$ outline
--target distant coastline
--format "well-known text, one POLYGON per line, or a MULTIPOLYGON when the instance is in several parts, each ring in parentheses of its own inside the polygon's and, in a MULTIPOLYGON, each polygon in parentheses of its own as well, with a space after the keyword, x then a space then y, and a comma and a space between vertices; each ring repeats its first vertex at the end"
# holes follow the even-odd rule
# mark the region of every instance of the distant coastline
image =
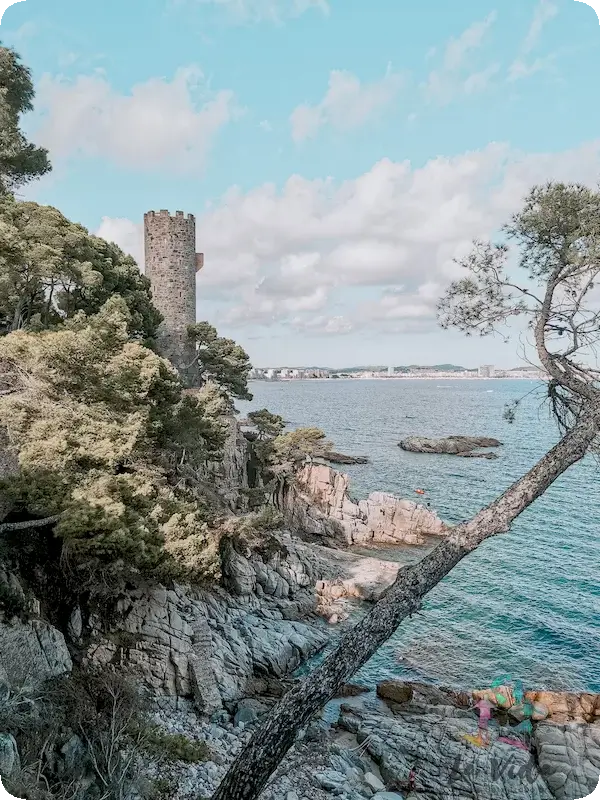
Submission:
POLYGON ((285 367, 253 367, 248 379, 270 382, 308 380, 495 380, 500 379, 523 380, 537 380, 544 381, 546 377, 542 371, 534 367, 519 367, 511 369, 497 368, 493 365, 484 365, 475 369, 449 364, 428 366, 412 365, 382 368, 381 366, 360 366, 337 369, 329 367, 303 367, 299 368, 285 367))
POLYGON ((472 380, 492 383, 499 380, 532 381, 542 381, 546 380, 545 376, 529 374, 525 375, 505 375, 494 377, 481 377, 477 375, 407 375, 403 374, 391 376, 366 376, 320 377, 305 377, 297 378, 293 377, 277 378, 250 378, 251 383, 289 383, 306 382, 357 381, 361 380, 384 381, 406 381, 410 380, 431 381, 466 380, 472 380))

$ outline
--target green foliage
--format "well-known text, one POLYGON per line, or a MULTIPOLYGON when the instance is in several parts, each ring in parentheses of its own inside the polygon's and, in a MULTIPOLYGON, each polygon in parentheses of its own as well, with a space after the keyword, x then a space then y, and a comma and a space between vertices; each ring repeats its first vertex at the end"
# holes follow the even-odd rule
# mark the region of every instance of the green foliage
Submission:
POLYGON ((250 511, 254 511, 263 507, 267 501, 268 492, 266 488, 261 486, 241 490, 245 497, 250 511))
POLYGON ((153 341, 161 319, 159 312, 152 306, 149 280, 140 273, 135 261, 116 246, 90 234, 83 226, 70 222, 55 208, 30 202, 17 202, 11 196, 0 199, 0 330, 12 331, 25 327, 35 330, 51 328, 83 311, 89 316, 97 313, 107 300, 116 295, 123 297, 129 311, 128 332, 132 338, 153 341))
POLYGON ((9 193, 33 179, 44 175, 51 170, 46 149, 38 148, 27 141, 19 125, 21 115, 32 110, 34 91, 30 72, 21 62, 17 54, 11 49, 0 46, 0 195, 9 193))
POLYGON ((543 186, 536 186, 529 193, 521 209, 504 228, 504 233, 519 246, 520 266, 528 272, 530 277, 538 282, 547 280, 548 276, 557 270, 561 278, 579 278, 583 276, 573 274, 573 266, 587 274, 597 264, 600 253, 600 193, 578 184, 549 183, 543 186))
POLYGON ((283 417, 273 414, 266 409, 250 412, 248 418, 252 424, 256 427, 261 438, 272 437, 280 435, 283 431, 285 427, 285 423, 283 417))
POLYGON ((6 486, 18 505, 33 514, 63 514, 55 530, 64 541, 65 553, 78 564, 113 570, 137 570, 159 577, 173 573, 197 577, 218 575, 217 545, 209 528, 210 516, 189 490, 173 485, 173 466, 185 456, 199 461, 217 457, 224 440, 224 428, 213 413, 220 407, 209 387, 195 395, 185 394, 173 366, 150 350, 128 338, 129 312, 123 298, 116 297, 107 302, 98 314, 89 318, 80 313, 57 331, 30 332, 18 331, 0 340, 0 364, 9 393, 0 398, 0 412, 19 456, 20 475, 6 486))
MULTIPOLYGON (((473 250, 460 264, 469 271, 466 277, 452 283, 437 308, 443 328, 455 327, 469 335, 474 332, 483 335, 495 333, 515 316, 525 316, 542 370, 548 375, 547 394, 555 418, 563 432, 570 429, 588 403, 597 403, 600 399, 600 374, 595 353, 600 340, 600 314, 594 292, 600 279, 600 192, 578 184, 549 183, 532 189, 526 197, 522 208, 503 229, 507 241, 516 245, 520 275, 511 261, 511 249, 507 243, 476 242, 473 250)), ((510 422, 514 421, 516 408, 507 408, 505 418, 510 422)))
POLYGON ((284 463, 288 462, 294 464, 304 461, 308 457, 321 457, 332 448, 332 444, 327 440, 323 431, 317 428, 312 427, 308 428, 300 428, 294 431, 279 435, 272 442, 271 461, 278 463, 284 463))
MULTIPOLYGON (((469 335, 473 332, 485 335, 496 332, 500 326, 514 316, 526 315, 533 327, 542 310, 544 294, 547 298, 545 335, 553 338, 575 336, 577 349, 595 344, 598 334, 597 315, 587 316, 584 301, 592 290, 600 270, 600 193, 576 184, 549 183, 532 189, 526 197, 522 208, 503 229, 506 238, 517 245, 520 266, 533 286, 526 285, 511 274, 509 259, 511 251, 508 244, 476 241, 472 252, 458 263, 468 271, 468 275, 452 284, 438 306, 440 322, 444 328, 455 327, 469 335)), ((566 337, 562 349, 568 349, 566 337)))
POLYGON ((258 510, 239 518, 236 528, 236 533, 243 536, 247 534, 249 538, 254 538, 254 534, 266 533, 278 530, 282 527, 284 519, 282 514, 276 510, 273 506, 267 505, 258 510))
POLYGON ((204 741, 192 740, 182 734, 170 734, 156 725, 147 725, 143 731, 143 738, 146 749, 152 756, 170 761, 181 761, 185 763, 197 763, 211 760, 211 751, 204 741))
POLYGON ((200 322, 188 328, 188 333, 197 345, 197 354, 196 373, 200 383, 211 382, 220 387, 226 394, 238 399, 251 400, 252 396, 248 389, 248 378, 251 368, 249 358, 243 348, 232 340, 218 336, 216 329, 207 322, 200 322))

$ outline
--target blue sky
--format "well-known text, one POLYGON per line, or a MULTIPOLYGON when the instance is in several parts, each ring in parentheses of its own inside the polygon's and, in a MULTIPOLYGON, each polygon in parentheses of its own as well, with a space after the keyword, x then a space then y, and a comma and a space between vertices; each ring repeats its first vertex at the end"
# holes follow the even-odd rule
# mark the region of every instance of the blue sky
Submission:
POLYGON ((460 5, 434 0, 202 0, 111 0, 95 5, 74 0, 25 0, 6 10, 0 29, 2 43, 15 47, 33 72, 37 90, 36 110, 25 121, 33 140, 50 148, 54 173, 27 189, 23 196, 59 207, 66 215, 119 244, 143 263, 141 224, 145 210, 167 208, 198 215, 198 250, 205 252, 205 268, 198 278, 198 315, 245 345, 255 364, 455 363, 517 365, 526 338, 471 340, 436 328, 434 303, 457 271, 452 259, 466 252, 473 237, 492 236, 516 208, 530 185, 554 178, 597 184, 600 173, 600 25, 593 9, 573 0, 465 0, 460 5))

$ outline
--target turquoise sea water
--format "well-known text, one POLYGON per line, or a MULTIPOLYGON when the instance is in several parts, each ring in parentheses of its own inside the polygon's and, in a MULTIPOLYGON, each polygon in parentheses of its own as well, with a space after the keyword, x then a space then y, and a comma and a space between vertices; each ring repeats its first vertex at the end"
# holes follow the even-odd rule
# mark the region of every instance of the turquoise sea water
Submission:
MULTIPOLYGON (((570 470, 516 520, 510 533, 492 539, 464 560, 427 598, 422 612, 405 623, 356 676, 369 682, 398 676, 464 686, 487 685, 499 674, 510 673, 532 687, 600 691, 600 490, 598 461, 590 456, 570 470)), ((238 404, 241 413, 264 407, 283 416, 293 426, 320 426, 341 452, 369 456, 371 464, 343 468, 351 475, 351 492, 356 499, 378 489, 416 500, 415 488, 427 489, 427 499, 445 521, 453 524, 471 516, 530 468, 559 437, 543 399, 543 385, 523 401, 516 422, 510 426, 502 418, 504 404, 537 388, 534 382, 514 380, 397 380, 385 381, 331 380, 274 383, 252 382, 253 402, 238 404), (504 442, 497 460, 462 459, 449 456, 406 454, 396 445, 409 434, 436 436, 455 434, 494 436, 504 442)), ((407 563, 422 555, 420 548, 386 550, 385 557, 407 563)))

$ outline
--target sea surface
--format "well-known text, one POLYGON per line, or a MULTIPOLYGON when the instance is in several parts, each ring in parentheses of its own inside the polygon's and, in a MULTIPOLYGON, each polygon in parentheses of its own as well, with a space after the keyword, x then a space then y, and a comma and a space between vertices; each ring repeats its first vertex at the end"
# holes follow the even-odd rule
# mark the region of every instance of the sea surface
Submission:
MULTIPOLYGON (((399 677, 465 687, 486 686, 499 675, 510 674, 532 688, 556 688, 600 692, 600 464, 591 455, 571 469, 514 522, 511 532, 485 542, 427 596, 422 612, 406 621, 355 677, 371 684, 386 678, 399 677)), ((544 385, 532 381, 516 380, 339 380, 251 383, 254 401, 237 404, 241 414, 264 407, 283 416, 291 427, 319 426, 340 452, 370 457, 370 464, 340 468, 351 475, 351 493, 357 500, 378 489, 418 501, 415 488, 426 489, 425 499, 447 523, 457 523, 473 515, 528 470, 558 440, 558 431, 544 402, 544 385), (497 460, 465 459, 450 456, 403 453, 397 442, 410 434, 432 436, 457 434, 493 436, 504 443, 497 460), (504 404, 523 397, 515 422, 509 425, 503 418, 504 404)), ((423 556, 424 548, 400 547, 381 550, 379 556, 407 564, 423 556)))

